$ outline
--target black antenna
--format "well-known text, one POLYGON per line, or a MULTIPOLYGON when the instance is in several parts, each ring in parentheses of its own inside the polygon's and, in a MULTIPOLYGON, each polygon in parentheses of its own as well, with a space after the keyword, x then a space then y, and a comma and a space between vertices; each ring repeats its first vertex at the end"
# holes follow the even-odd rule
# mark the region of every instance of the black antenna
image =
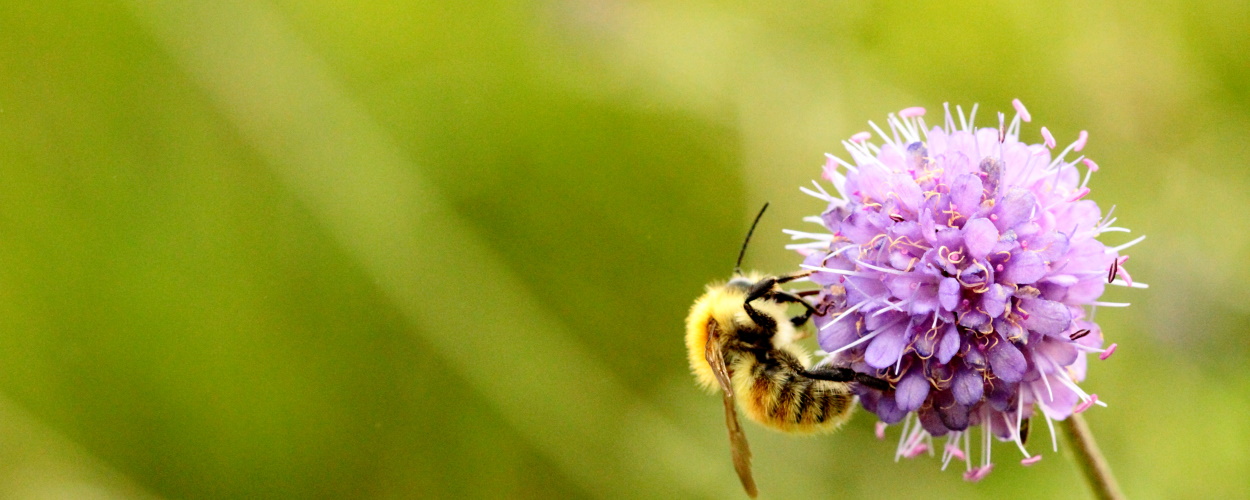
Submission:
POLYGON ((757 215, 745 238, 740 251, 734 270, 735 275, 741 275, 741 264, 748 244, 756 227, 762 216, 770 204, 766 202, 757 215))

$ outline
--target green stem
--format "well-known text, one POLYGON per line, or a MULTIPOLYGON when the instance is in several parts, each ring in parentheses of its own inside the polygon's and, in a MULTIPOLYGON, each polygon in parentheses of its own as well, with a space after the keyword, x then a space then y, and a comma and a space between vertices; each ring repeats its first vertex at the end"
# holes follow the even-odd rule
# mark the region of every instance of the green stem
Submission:
POLYGON ((1076 456, 1079 468, 1081 469, 1096 497, 1103 500, 1124 500, 1125 498, 1118 485, 1104 456, 1099 449, 1091 431, 1081 414, 1072 414, 1062 422, 1071 444, 1071 448, 1076 456))

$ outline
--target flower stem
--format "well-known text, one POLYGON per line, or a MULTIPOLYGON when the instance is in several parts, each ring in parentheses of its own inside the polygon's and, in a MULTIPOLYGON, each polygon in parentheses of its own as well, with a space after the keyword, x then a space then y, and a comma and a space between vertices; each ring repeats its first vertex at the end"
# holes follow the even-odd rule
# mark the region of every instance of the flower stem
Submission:
POLYGON ((1106 460, 1099 449, 1091 431, 1081 414, 1072 414, 1062 422, 1077 459, 1079 468, 1081 469, 1096 497, 1105 500, 1124 500, 1125 498, 1114 477, 1106 460))

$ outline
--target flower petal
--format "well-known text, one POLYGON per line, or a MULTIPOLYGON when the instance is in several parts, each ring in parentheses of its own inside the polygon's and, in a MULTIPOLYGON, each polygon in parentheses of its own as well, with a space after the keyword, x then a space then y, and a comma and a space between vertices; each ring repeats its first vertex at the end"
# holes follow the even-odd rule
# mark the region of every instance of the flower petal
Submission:
POLYGON ((1070 415, 1076 403, 1079 399, 1078 395, 1061 382, 1057 376, 1048 375, 1049 391, 1041 380, 1032 383, 1042 397, 1041 403, 1047 408, 1047 415, 1052 418, 1063 419, 1070 415))
POLYGON ((960 317, 959 324, 967 328, 979 331, 985 331, 990 319, 986 314, 974 310, 963 314, 960 317))
POLYGON ((958 304, 960 298, 961 286, 956 278, 943 278, 939 286, 938 295, 939 302, 944 309, 949 311, 955 309, 958 304))
POLYGON ((994 375, 1003 381, 1009 383, 1020 382, 1027 368, 1027 364, 1022 352, 1012 343, 1004 339, 991 345, 988 350, 988 359, 994 375))
POLYGON ((900 171, 904 170, 908 167, 905 162, 906 158, 906 152, 901 145, 887 144, 881 147, 881 150, 877 157, 880 163, 886 166, 893 171, 900 171))
POLYGON ((1071 343, 1052 339, 1048 339, 1039 344, 1035 350, 1036 353, 1058 366, 1065 367, 1073 364, 1076 360, 1079 354, 1076 348, 1071 343))
POLYGON ((1014 397, 1018 389, 1016 384, 1000 383, 989 384, 988 391, 984 396, 985 401, 989 403, 990 407, 999 412, 1005 412, 1013 408, 1014 397))
MULTIPOLYGON (((890 190, 889 182, 890 168, 877 161, 871 161, 863 164, 857 172, 853 172, 848 176, 848 180, 854 189, 859 191, 861 196, 880 202, 885 201, 886 195, 890 190)), ((883 148, 881 157, 890 158, 892 153, 890 148, 883 148)), ((897 161, 901 165, 901 155, 897 161)))
POLYGON ((952 154, 959 154, 968 158, 979 157, 975 136, 967 131, 960 130, 956 130, 949 135, 947 142, 948 150, 946 154, 948 163, 952 154))
POLYGON ((993 324, 996 332, 1002 337, 1008 340, 1022 345, 1027 344, 1028 338, 1027 331, 1022 327, 1017 324, 1002 317, 995 319, 993 324))
POLYGON ((1023 299, 1020 306, 1029 315, 1021 323, 1027 329, 1046 335, 1056 335, 1068 329, 1071 323, 1072 316, 1068 306, 1058 302, 1042 299, 1023 299))
POLYGON ((949 363, 953 356, 958 352, 960 345, 960 337, 957 328, 954 324, 949 324, 944 332, 937 348, 936 357, 939 362, 943 364, 949 363))
POLYGON ((984 385, 982 376, 977 371, 964 368, 958 371, 955 376, 951 384, 951 391, 954 397, 955 401, 961 404, 971 406, 980 401, 983 394, 984 385))
POLYGON ((894 365, 898 360, 905 346, 904 334, 907 324, 902 322, 897 322, 883 329, 873 340, 869 341, 869 345, 865 352, 865 361, 874 368, 885 368, 894 365))
POLYGON ((872 217, 863 210, 856 210, 840 223, 839 227, 839 231, 853 242, 857 244, 866 244, 883 231, 880 228, 871 223, 872 217))
POLYGON ((930 385, 920 370, 909 370, 899 382, 896 387, 895 394, 895 398, 897 405, 900 410, 909 412, 919 409, 928 395, 930 387, 930 385))
POLYGON ((885 286, 877 277, 847 276, 845 278, 848 304, 874 301, 887 292, 885 286))
POLYGON ((1082 280, 1067 289, 1065 299, 1068 303, 1079 304, 1084 304, 1095 301, 1103 294, 1106 284, 1105 276, 1098 275, 1093 277, 1082 280))
POLYGON ((996 282, 989 286, 987 291, 981 297, 981 307, 991 318, 996 318, 1003 314, 1007 301, 1010 295, 1006 288, 996 282))
POLYGON ((977 218, 971 220, 964 225, 964 242, 970 256, 976 259, 983 259, 993 248, 999 237, 999 231, 990 220, 983 218, 977 218))
POLYGON ((1018 188, 1012 188, 995 207, 993 212, 997 219, 995 223, 1000 233, 1029 220, 1037 204, 1035 195, 1026 189, 1018 188))
MULTIPOLYGON (((840 259, 832 259, 828 260, 824 257, 828 254, 821 252, 814 252, 805 258, 803 264, 808 266, 823 267, 850 271, 854 268, 850 263, 840 259)), ((843 276, 837 273, 823 272, 814 273, 809 277, 812 281, 825 287, 835 286, 842 282, 843 276)))
POLYGON ((982 200, 983 192, 983 187, 981 179, 971 174, 962 174, 955 178, 950 187, 951 202, 955 205, 955 210, 966 216, 973 214, 977 211, 982 200))
POLYGON ((914 316, 919 316, 926 315, 938 308, 939 305, 938 288, 931 283, 921 283, 911 297, 912 303, 911 302, 910 313, 914 316))
POLYGON ((923 282, 931 280, 930 276, 917 272, 912 272, 899 275, 894 275, 885 282, 893 297, 902 300, 910 300, 923 282))
POLYGON ((831 313, 824 316, 818 316, 814 320, 818 333, 818 343, 823 350, 830 352, 835 351, 861 337, 858 327, 861 315, 857 312, 840 319, 832 325, 826 326, 832 319, 837 318, 840 314, 831 313))
POLYGON ((893 424, 902 421, 908 412, 899 408, 894 398, 883 396, 877 402, 877 406, 875 412, 882 421, 888 424, 893 424))
POLYGON ((910 175, 902 174, 897 174, 891 177, 892 192, 907 211, 913 213, 917 212, 921 204, 924 200, 923 190, 917 185, 915 181, 910 175))
POLYGON ((936 238, 937 230, 932 210, 929 208, 925 208, 921 213, 919 220, 920 231, 924 239, 931 245, 937 242, 936 238))
POLYGON ((935 437, 943 436, 951 431, 945 426, 937 412, 931 407, 927 406, 920 409, 917 413, 920 422, 923 428, 931 435, 935 437))
POLYGON ((1048 270, 1046 263, 1038 252, 1026 251, 1020 251, 1013 254, 1011 259, 1006 263, 1004 271, 999 275, 999 279, 1007 283, 1018 284, 1031 284, 1042 278, 1048 270))
POLYGON ((923 358, 928 358, 932 356, 937 349, 939 341, 941 337, 941 333, 939 329, 926 329, 922 328, 923 331, 914 334, 914 341, 912 345, 916 353, 923 358))
POLYGON ((962 353, 963 357, 962 358, 965 364, 974 369, 983 370, 988 368, 987 360, 982 350, 974 344, 967 344, 962 353))
POLYGON ((938 394, 944 397, 935 398, 935 406, 938 410, 939 417, 944 425, 948 428, 954 431, 961 431, 967 429, 970 422, 969 413, 970 407, 955 402, 953 396, 949 391, 943 391, 938 394))
POLYGON ((941 127, 933 125, 927 134, 927 143, 930 155, 935 158, 945 153, 947 149, 947 132, 941 127))
POLYGON ((1061 232, 1052 232, 1038 238, 1036 242, 1031 244, 1029 248, 1037 248, 1041 255, 1045 260, 1054 261, 1058 260, 1067 252, 1069 244, 1069 240, 1067 235, 1061 232))

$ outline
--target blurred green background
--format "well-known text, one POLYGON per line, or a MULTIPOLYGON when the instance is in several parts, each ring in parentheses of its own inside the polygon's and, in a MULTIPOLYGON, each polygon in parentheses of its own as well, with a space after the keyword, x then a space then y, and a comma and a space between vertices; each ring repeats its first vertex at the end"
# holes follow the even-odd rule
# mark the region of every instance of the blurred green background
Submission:
MULTIPOLYGON (((1097 318, 1121 350, 1108 362, 1094 364, 1085 386, 1111 405, 1087 414, 1128 496, 1135 498, 1247 497, 1250 391, 1247 282, 1250 278, 1250 5, 1240 1, 1120 3, 793 2, 770 8, 751 2, 575 1, 509 2, 5 2, 0 9, 0 498, 226 497, 539 498, 611 497, 738 498, 718 398, 697 391, 688 374, 681 337, 685 311, 706 282, 726 277, 749 219, 765 199, 774 202, 748 256, 748 266, 779 274, 797 267, 781 228, 805 229, 800 217, 822 211, 821 203, 799 193, 842 139, 906 106, 980 103, 984 118, 1022 98, 1035 119, 1022 135, 1040 143, 1040 124, 1066 143, 1086 128, 1092 137, 1085 152, 1101 164, 1091 195, 1135 233, 1105 237, 1113 245, 1147 233, 1128 267, 1150 290, 1110 289, 1106 300, 1134 302, 1130 309, 1104 309, 1097 318)), ((985 482, 970 485, 929 457, 893 464, 893 444, 872 438, 872 417, 862 414, 840 434, 816 438, 791 438, 747 424, 764 497, 1066 498, 1088 494, 1069 457, 1060 452, 1025 470, 1010 444, 996 445, 998 468, 985 482)))

